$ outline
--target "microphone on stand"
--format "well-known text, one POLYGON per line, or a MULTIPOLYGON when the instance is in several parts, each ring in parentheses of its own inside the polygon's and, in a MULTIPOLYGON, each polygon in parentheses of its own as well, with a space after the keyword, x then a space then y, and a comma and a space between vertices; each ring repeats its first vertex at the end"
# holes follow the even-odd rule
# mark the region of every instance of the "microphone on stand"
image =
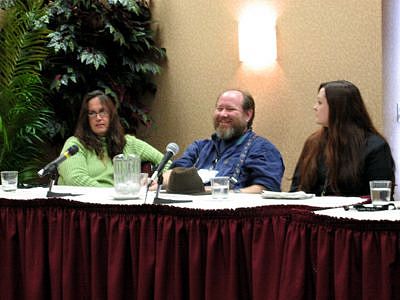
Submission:
POLYGON ((58 166, 60 164, 65 160, 71 156, 72 156, 77 153, 79 149, 78 146, 74 145, 70 147, 65 151, 65 152, 56 159, 51 162, 45 166, 45 167, 38 171, 38 175, 41 177, 48 175, 50 173, 54 172, 55 170, 58 166))
POLYGON ((144 203, 146 203, 147 197, 147 195, 149 188, 156 179, 158 183, 155 199, 158 198, 158 195, 161 188, 162 180, 161 173, 167 163, 172 156, 176 155, 179 151, 179 146, 175 143, 169 143, 166 148, 166 152, 162 160, 152 175, 149 181, 147 186, 145 198, 144 203))
POLYGON ((176 155, 179 151, 179 146, 175 143, 169 143, 166 148, 166 152, 162 160, 152 175, 149 181, 149 187, 161 174, 161 173, 165 166, 172 156, 176 155))

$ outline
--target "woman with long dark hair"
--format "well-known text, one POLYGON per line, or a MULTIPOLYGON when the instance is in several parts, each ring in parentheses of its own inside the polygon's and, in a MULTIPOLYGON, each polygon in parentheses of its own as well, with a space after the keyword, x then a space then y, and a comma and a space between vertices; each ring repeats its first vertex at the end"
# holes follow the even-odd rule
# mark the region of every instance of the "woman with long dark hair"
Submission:
POLYGON ((359 89, 350 82, 341 80, 323 83, 319 86, 317 100, 314 107, 317 124, 321 125, 321 129, 314 133, 306 140, 295 170, 290 191, 300 190, 318 195, 360 196, 369 195, 369 180, 391 180, 394 186, 395 177, 394 172, 394 163, 389 145, 385 139, 375 128, 367 111, 359 89))
POLYGON ((67 149, 73 145, 78 146, 79 151, 60 165, 58 169, 59 175, 58 183, 62 185, 94 186, 101 187, 109 187, 113 186, 113 167, 112 160, 115 155, 120 154, 135 154, 139 156, 142 161, 148 161, 156 165, 160 163, 163 158, 163 154, 147 143, 131 135, 125 134, 119 118, 115 104, 112 98, 101 91, 97 90, 86 94, 83 100, 77 125, 75 135, 67 139, 61 153, 64 153, 67 149))

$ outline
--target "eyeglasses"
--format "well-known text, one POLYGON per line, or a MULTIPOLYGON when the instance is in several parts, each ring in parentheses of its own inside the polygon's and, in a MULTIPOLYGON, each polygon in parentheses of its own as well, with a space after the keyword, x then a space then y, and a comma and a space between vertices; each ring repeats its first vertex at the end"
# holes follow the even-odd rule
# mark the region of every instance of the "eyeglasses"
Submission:
POLYGON ((108 117, 109 115, 110 114, 106 111, 102 111, 97 113, 98 112, 90 111, 92 112, 88 112, 88 117, 91 118, 96 118, 98 116, 101 118, 108 117))

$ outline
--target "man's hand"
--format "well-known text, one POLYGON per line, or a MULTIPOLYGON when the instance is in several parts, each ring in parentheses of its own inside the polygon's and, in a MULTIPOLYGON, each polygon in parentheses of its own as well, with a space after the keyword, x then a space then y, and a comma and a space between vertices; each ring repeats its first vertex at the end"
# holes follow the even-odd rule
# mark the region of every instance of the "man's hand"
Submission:
POLYGON ((240 192, 247 193, 252 193, 257 194, 255 193, 260 193, 264 190, 266 190, 266 188, 264 186, 256 184, 243 188, 240 189, 240 192))
MULTIPOLYGON (((169 178, 171 171, 172 170, 167 170, 161 175, 163 178, 163 185, 165 188, 168 184, 169 178)), ((158 186, 157 180, 154 180, 150 186, 149 185, 149 190, 152 191, 156 191, 158 186)))

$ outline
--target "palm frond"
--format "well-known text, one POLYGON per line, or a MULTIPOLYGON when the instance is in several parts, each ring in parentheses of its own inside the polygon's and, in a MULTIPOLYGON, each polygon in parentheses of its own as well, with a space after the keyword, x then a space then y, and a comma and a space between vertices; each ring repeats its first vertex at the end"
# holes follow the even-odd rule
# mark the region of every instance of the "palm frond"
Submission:
POLYGON ((46 46, 47 41, 48 29, 38 26, 37 19, 41 18, 45 12, 42 0, 16 0, 14 5, 7 9, 4 15, 4 22, 0 32, 0 145, 0 169, 14 169, 22 172, 21 178, 25 178, 24 173, 32 175, 32 170, 39 167, 33 163, 40 153, 39 145, 43 143, 48 121, 52 117, 52 113, 42 99, 45 92, 41 81, 40 68, 48 53, 46 46))

